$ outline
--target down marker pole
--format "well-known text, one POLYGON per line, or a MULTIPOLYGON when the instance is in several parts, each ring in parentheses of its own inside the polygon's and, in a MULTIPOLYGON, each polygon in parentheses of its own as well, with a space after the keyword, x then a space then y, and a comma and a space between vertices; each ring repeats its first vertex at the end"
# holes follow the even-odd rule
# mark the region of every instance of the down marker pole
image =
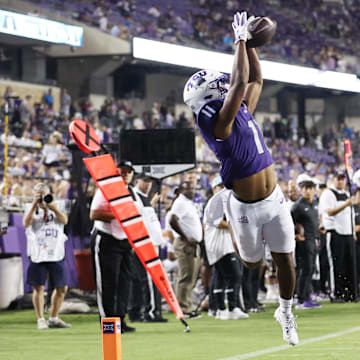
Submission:
POLYGON ((102 338, 103 360, 122 360, 121 335, 121 328, 120 317, 114 318, 101 318, 102 338))

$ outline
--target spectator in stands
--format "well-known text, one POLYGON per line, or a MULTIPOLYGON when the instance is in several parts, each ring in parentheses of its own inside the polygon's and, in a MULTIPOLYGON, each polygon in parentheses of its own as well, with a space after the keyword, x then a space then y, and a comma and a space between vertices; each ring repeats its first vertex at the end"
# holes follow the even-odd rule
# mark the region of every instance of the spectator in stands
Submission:
POLYGON ((115 37, 119 37, 121 32, 121 26, 122 28, 121 24, 115 24, 111 27, 110 32, 110 34, 115 37))
POLYGON ((70 115, 70 108, 72 100, 72 99, 66 88, 64 88, 63 90, 62 88, 61 99, 61 106, 60 111, 66 119, 69 119, 70 115))
POLYGON ((44 102, 42 103, 47 105, 49 109, 52 109, 54 104, 54 99, 52 94, 52 90, 53 89, 49 88, 47 93, 44 94, 42 100, 44 102))
POLYGON ((99 29, 105 32, 108 30, 108 18, 104 13, 99 19, 99 29))
POLYGON ((148 12, 149 15, 153 16, 153 17, 158 19, 160 17, 161 13, 159 6, 156 6, 154 5, 150 7, 147 12, 148 12))
POLYGON ((67 290, 64 261, 65 251, 64 243, 66 239, 64 232, 64 226, 67 222, 67 216, 63 208, 59 202, 54 201, 50 192, 50 188, 43 183, 37 183, 34 188, 33 197, 33 202, 26 211, 23 219, 23 223, 26 230, 28 246, 30 257, 30 264, 27 273, 27 283, 33 287, 33 304, 38 319, 37 326, 40 331, 49 328, 67 328, 72 327, 57 316, 67 290), (44 317, 44 287, 48 275, 55 289, 51 298, 51 304, 50 317, 47 323, 44 317))
POLYGON ((196 282, 198 276, 200 265, 200 249, 199 244, 202 239, 202 227, 199 215, 192 201, 195 194, 195 187, 192 182, 187 181, 182 183, 179 189, 180 193, 179 197, 173 203, 169 222, 175 233, 174 249, 178 262, 179 271, 176 288, 176 292, 179 303, 183 310, 187 318, 198 318, 199 314, 193 311, 191 294, 196 282))
POLYGON ((122 16, 126 18, 127 17, 131 16, 132 14, 136 9, 136 3, 133 1, 135 0, 119 0, 116 6, 122 16))
POLYGON ((53 167, 59 167, 61 162, 65 159, 62 149, 62 136, 59 132, 55 131, 50 135, 48 143, 44 145, 42 151, 42 155, 41 162, 44 166, 38 170, 41 172, 45 172, 49 171, 53 167))
POLYGON ((32 106, 30 102, 32 97, 30 94, 28 94, 24 97, 26 98, 22 100, 20 106, 20 117, 25 129, 29 129, 32 119, 34 111, 32 106))

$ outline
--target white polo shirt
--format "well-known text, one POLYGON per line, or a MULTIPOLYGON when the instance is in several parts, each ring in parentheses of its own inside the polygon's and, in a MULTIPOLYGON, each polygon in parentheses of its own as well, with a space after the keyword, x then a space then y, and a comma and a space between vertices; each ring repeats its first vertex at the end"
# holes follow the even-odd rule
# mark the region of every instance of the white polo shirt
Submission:
POLYGON ((235 252, 232 241, 231 235, 229 229, 217 229, 224 217, 224 197, 228 197, 231 191, 226 189, 223 189, 210 198, 204 210, 204 236, 205 246, 209 264, 212 265, 226 255, 235 252))
MULTIPOLYGON (((94 227, 98 230, 110 235, 119 240, 127 239, 126 235, 117 219, 116 218, 110 221, 112 222, 107 222, 96 220, 94 223, 94 227)), ((101 190, 97 189, 93 198, 91 205, 91 210, 98 210, 109 211, 111 210, 106 199, 105 198, 102 193, 101 190)))
MULTIPOLYGON (((338 201, 334 193, 329 189, 325 189, 322 194, 320 198, 319 205, 319 213, 322 217, 323 224, 326 230, 335 230, 338 234, 345 235, 352 235, 351 218, 351 210, 350 206, 347 207, 340 212, 334 216, 330 216, 326 213, 328 209, 333 209, 342 205, 346 201, 338 201)), ((344 191, 337 190, 335 187, 331 186, 334 190, 341 194, 345 194, 349 196, 348 192, 344 191)))
POLYGON ((319 199, 319 202, 318 211, 322 218, 322 224, 326 230, 335 230, 335 224, 334 217, 327 214, 327 209, 332 209, 336 208, 337 201, 335 196, 331 190, 329 189, 325 189, 321 195, 319 199))
MULTIPOLYGON (((200 217, 195 206, 192 201, 182 194, 180 194, 178 198, 174 201, 170 213, 175 214, 178 218, 179 223, 182 229, 187 237, 192 238, 199 243, 202 239, 202 226, 201 222, 200 217)), ((175 237, 181 237, 178 233, 174 231, 175 237)))

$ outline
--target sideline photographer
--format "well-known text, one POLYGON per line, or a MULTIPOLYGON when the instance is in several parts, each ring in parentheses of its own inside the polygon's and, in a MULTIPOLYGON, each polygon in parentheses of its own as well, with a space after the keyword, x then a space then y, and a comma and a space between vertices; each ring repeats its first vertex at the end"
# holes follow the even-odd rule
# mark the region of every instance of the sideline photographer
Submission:
POLYGON ((49 187, 43 183, 38 183, 34 188, 33 195, 33 200, 27 212, 26 210, 23 220, 23 224, 26 229, 28 253, 30 257, 30 264, 27 271, 27 283, 33 287, 33 304, 38 319, 37 326, 40 331, 49 328, 67 328, 72 325, 66 323, 57 316, 67 290, 66 282, 64 261, 65 251, 64 242, 68 239, 64 233, 64 226, 68 220, 67 216, 59 203, 54 200, 49 187), (49 321, 44 320, 44 289, 48 273, 51 282, 55 288, 51 298, 51 311, 49 321))

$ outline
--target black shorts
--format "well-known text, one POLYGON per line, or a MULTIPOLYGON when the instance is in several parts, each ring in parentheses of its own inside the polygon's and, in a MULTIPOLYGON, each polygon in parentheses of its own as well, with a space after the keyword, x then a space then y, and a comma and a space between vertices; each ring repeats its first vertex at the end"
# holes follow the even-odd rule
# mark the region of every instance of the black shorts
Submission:
POLYGON ((27 271, 27 284, 37 286, 41 285, 45 285, 47 278, 47 274, 49 274, 49 279, 51 282, 53 287, 63 287, 67 285, 65 269, 64 260, 56 262, 47 262, 35 263, 30 260, 30 264, 27 271))

